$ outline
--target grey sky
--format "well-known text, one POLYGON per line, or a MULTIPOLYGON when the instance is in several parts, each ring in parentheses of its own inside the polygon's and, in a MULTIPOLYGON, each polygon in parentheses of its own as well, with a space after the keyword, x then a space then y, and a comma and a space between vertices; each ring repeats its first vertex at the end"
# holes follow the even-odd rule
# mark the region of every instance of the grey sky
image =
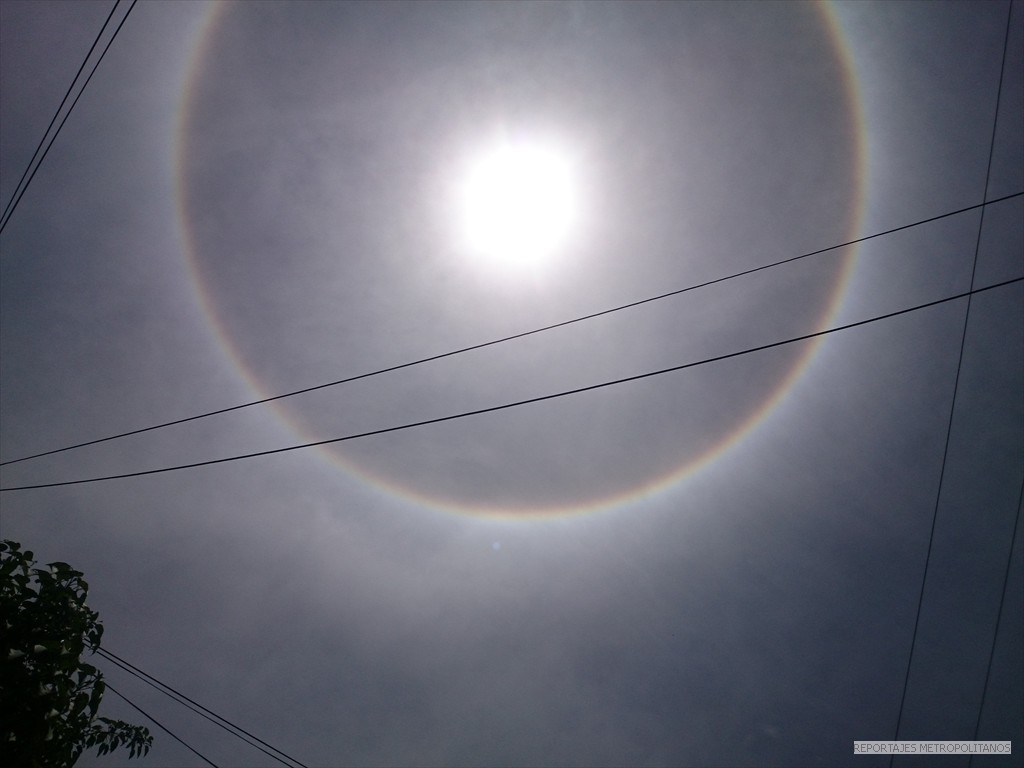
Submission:
MULTIPOLYGON (((4 460, 396 364, 594 312, 983 202, 1007 3, 231 4, 161 2, 137 5, 19 206, 0 243, 0 446, 4 460), (551 140, 574 158, 583 223, 548 271, 536 277, 488 271, 459 248, 450 195, 470 155, 499 136, 551 140)), ((607 390, 360 441, 170 474, 1 495, 3 536, 85 571, 110 649, 310 765, 886 765, 887 759, 852 756, 852 741, 893 739, 939 482, 966 300, 832 335, 817 346, 770 350, 607 390)), ((860 245, 536 336, 286 401, 3 468, 2 487, 154 468, 324 439, 526 398, 726 353, 967 291, 981 215, 977 210, 860 245)), ((900 738, 973 739, 1024 471, 1024 294, 1019 283, 973 298, 921 619, 900 738)), ((110 5, 6 0, 0 6, 0 196, 5 203, 110 5)), ((1023 532, 1019 527, 979 739, 1014 739, 1014 758, 974 760, 976 765, 1019 765, 1024 742, 1023 532)), ((1024 15, 1014 6, 988 199, 1024 191, 1024 15)), ((272 763, 115 668, 109 680, 220 765, 272 763)), ((985 209, 975 287, 1021 276, 1024 203, 1017 197, 985 209)), ((146 765, 199 765, 197 758, 159 732, 146 765)), ((83 759, 82 765, 124 765, 118 756, 83 759)), ((138 719, 111 696, 108 713, 138 719)))

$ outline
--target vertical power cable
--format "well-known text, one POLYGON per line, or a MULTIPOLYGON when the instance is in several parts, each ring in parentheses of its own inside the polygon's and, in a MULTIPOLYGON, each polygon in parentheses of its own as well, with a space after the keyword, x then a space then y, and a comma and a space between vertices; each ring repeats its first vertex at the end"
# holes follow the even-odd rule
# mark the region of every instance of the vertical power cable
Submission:
MULTIPOLYGON (((923 601, 932 551, 949 450, 950 440, 957 399, 959 380, 962 367, 966 337, 970 314, 972 295, 969 294, 963 320, 956 372, 953 384, 953 390, 938 482, 914 624, 894 736, 894 740, 899 740, 899 735, 922 611, 923 601)), ((987 200, 994 150, 1010 29, 1013 0, 1008 3, 1000 71, 997 87, 983 194, 983 202, 987 200)), ((973 291, 986 210, 983 206, 980 215, 969 289, 973 291)), ((888 767, 892 768, 895 754, 891 754, 888 767)))
MULTIPOLYGON (((1004 575, 1001 595, 996 615, 996 621, 982 691, 982 695, 972 740, 978 741, 983 711, 994 659, 997 639, 1000 627, 1009 582, 1009 578, 1018 529, 1024 505, 1024 480, 1022 480, 1021 488, 1018 499, 1017 510, 1011 535, 1010 544, 1004 575)), ((968 768, 973 767, 973 752, 969 759, 968 768)))

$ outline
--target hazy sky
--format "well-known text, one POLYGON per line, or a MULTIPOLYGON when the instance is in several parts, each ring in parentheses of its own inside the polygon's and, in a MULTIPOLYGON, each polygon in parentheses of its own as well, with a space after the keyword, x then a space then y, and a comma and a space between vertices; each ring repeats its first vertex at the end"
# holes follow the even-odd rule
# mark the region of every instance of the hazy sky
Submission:
MULTIPOLYGON (((899 738, 957 740, 977 738, 1014 741, 1014 757, 976 759, 974 765, 1020 765, 1024 744, 1024 525, 1017 526, 1024 468, 1024 289, 1017 283, 973 296, 958 376, 966 298, 806 341, 571 396, 322 447, 136 478, 2 493, 2 536, 84 571, 106 628, 104 646, 309 765, 449 765, 882 766, 888 758, 853 756, 853 741, 894 738, 934 519, 928 571, 899 738)), ((0 239, 0 446, 3 461, 414 361, 605 310, 1024 191, 1024 13, 1014 4, 993 140, 1008 3, 189 3, 168 1, 135 7, 0 239), (563 241, 531 269, 489 262, 464 238, 461 191, 475 162, 499 146, 545 148, 567 167, 576 213, 563 241)), ((3 467, 1 488, 147 470, 351 435, 552 394, 741 351, 966 292, 1024 273, 1024 197, 572 325, 270 404, 3 467)), ((0 2, 0 197, 5 205, 111 3, 0 2)), ((107 663, 109 681, 218 765, 276 764, 107 663)), ((137 765, 202 765, 202 761, 154 727, 155 749, 137 765)), ((108 694, 105 713, 138 722, 142 717, 108 694)), ((80 764, 124 765, 121 754, 80 764)))

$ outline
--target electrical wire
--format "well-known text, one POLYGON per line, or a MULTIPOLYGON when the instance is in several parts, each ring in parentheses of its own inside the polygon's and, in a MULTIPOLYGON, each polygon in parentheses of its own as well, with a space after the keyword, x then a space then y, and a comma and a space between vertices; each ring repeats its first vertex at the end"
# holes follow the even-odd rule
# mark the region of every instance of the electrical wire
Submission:
POLYGON ((179 742, 213 768, 218 768, 215 764, 187 743, 150 715, 108 683, 104 683, 106 688, 121 698, 131 706, 173 738, 179 742))
MULTIPOLYGON (((917 637, 922 613, 924 596, 932 553, 940 503, 942 496, 954 416, 956 411, 957 397, 971 307, 971 296, 969 294, 962 325, 957 364, 941 463, 927 547, 905 675, 896 724, 894 739, 898 741, 904 710, 917 637)), ((987 199, 992 167, 998 122, 1002 87, 1004 77, 1013 3, 1008 4, 1000 71, 997 85, 986 173, 983 189, 983 202, 987 199)), ((970 286, 973 292, 986 209, 982 207, 973 258, 970 286)), ((889 768, 893 766, 895 752, 889 758, 889 768)))
POLYGON ((951 211, 880 232, 738 272, 611 308, 541 327, 420 359, 269 397, 145 427, 1 462, 1 466, 17 463, 181 424, 360 380, 450 357, 563 327, 664 299, 811 257, 885 236, 1022 196, 1024 192, 1019 192, 985 202, 951 211))
POLYGON ((174 688, 137 667, 116 654, 103 648, 98 648, 97 653, 123 670, 131 674, 182 705, 213 723, 282 764, 294 768, 291 763, 302 768, 309 767, 270 744, 178 691, 174 688), (287 759, 290 763, 258 745, 263 745, 287 759), (246 736, 258 742, 258 744, 248 740, 246 736))
MULTIPOLYGON (((1024 507, 1024 480, 1022 480, 1021 488, 1018 499, 1017 510, 1010 540, 1010 545, 1004 572, 1002 591, 996 615, 995 627, 986 670, 985 678, 982 688, 982 696, 973 736, 974 741, 978 741, 985 700, 991 675, 995 653, 996 645, 1008 587, 1014 548, 1016 544, 1017 532, 1024 507)), ((969 759, 968 768, 973 765, 973 752, 969 759)))
MULTIPOLYGON (((526 400, 355 435, 237 456, 155 470, 33 486, 0 489, 0 492, 95 482, 198 467, 328 444, 471 416, 567 396, 710 363, 771 348, 802 341, 916 311, 961 298, 967 299, 945 445, 909 657, 895 733, 898 738, 922 606, 941 495, 962 363, 972 295, 1021 282, 1022 277, 978 289, 973 288, 986 206, 1020 196, 1022 192, 987 201, 941 215, 638 301, 554 324, 371 372, 295 391, 3 462, 2 466, 147 432, 351 382, 503 343, 677 295, 980 208, 980 220, 969 291, 967 292, 846 325, 695 362, 526 400)), ((29 171, 85 66, 121 1, 117 0, 45 132, 0 219, 0 232, 3 231, 89 81, 138 0, 133 1, 30 174, 29 171)), ((159 687, 160 685, 302 767, 304 765, 113 654, 100 648, 99 653, 122 669, 143 680, 185 706, 189 705, 159 687)), ((1022 507, 1019 499, 974 736, 977 739, 1008 585, 1012 556, 1022 507)), ((107 683, 106 687, 211 766, 216 765, 107 683)), ((1006 38, 996 100, 997 119, 1010 28, 1010 10, 1007 18, 1006 38)), ((986 177, 986 194, 990 176, 996 129, 995 120, 986 177)), ((192 707, 188 707, 244 741, 246 740, 226 726, 192 707)), ((253 743, 245 741, 279 762, 281 759, 253 743)))
POLYGON ((4 209, 0 220, 7 217, 16 196, 38 156, 52 128, 73 90, 93 51, 103 35, 121 0, 116 0, 102 26, 69 86, 60 104, 41 138, 13 192, 4 209))
MULTIPOLYGON (((30 184, 34 178, 59 133, 84 92, 85 89, 95 73, 121 28, 134 8, 138 0, 132 0, 131 4, 111 36, 96 62, 93 66, 89 74, 58 127, 53 136, 50 140, 31 173, 20 190, 8 205, 5 216, 0 223, 0 234, 5 229, 30 184)), ((114 13, 112 8, 111 14, 114 13)), ((117 5, 115 2, 115 10, 117 5)), ((105 22, 104 28, 107 26, 105 22)), ((73 80, 72 86, 75 84, 73 80)))
POLYGON ((816 338, 906 314, 1024 281, 1023 276, 981 288, 824 330, 811 333, 675 366, 559 392, 498 405, 340 437, 262 451, 155 469, 66 481, 0 488, 0 492, 40 489, 144 476, 231 462, 374 436, 498 411, 579 394, 678 371, 816 338))

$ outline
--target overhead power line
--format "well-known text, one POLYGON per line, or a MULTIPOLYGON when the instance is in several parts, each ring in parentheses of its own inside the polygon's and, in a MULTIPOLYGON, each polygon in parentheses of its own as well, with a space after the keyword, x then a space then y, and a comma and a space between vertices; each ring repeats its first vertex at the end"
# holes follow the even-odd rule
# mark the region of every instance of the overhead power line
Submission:
MULTIPOLYGON (((928 540, 910 645, 893 740, 898 740, 903 716, 918 633, 923 607, 923 602, 933 547, 940 503, 943 493, 946 467, 961 375, 967 331, 972 303, 969 294, 963 318, 956 370, 954 377, 949 413, 928 540)), ((996 85, 995 102, 986 172, 983 189, 983 202, 987 200, 991 175, 1008 45, 1013 4, 1011 0, 1008 4, 999 78, 996 85)), ((980 214, 973 257, 970 284, 972 291, 974 287, 986 210, 983 206, 980 214)), ((889 768, 893 766, 895 752, 889 758, 889 768)), ((979 707, 983 704, 984 694, 979 707)))
POLYGON ((151 715, 147 713, 108 683, 104 683, 106 688, 114 693, 169 735, 199 757, 206 763, 213 768, 219 768, 211 761, 182 739, 172 732, 165 726, 158 721, 151 715))
MULTIPOLYGON (((982 691, 982 696, 973 736, 974 741, 978 741, 984 706, 992 671, 997 639, 1004 607, 1006 595, 1009 584, 1009 578, 1018 529, 1024 507, 1024 480, 1022 480, 1021 489, 1019 493, 1016 514, 1012 531, 1006 565, 1004 571, 1001 595, 997 611, 992 643, 990 649, 982 691)), ((969 768, 973 765, 973 753, 969 759, 969 768)))
POLYGON ((0 466, 17 463, 186 423, 259 405, 400 370, 523 338, 668 298, 797 261, 861 243, 1022 196, 1023 191, 985 202, 951 211, 880 232, 738 272, 632 302, 519 333, 349 377, 265 398, 116 434, 1 462, 0 466))
POLYGON ((190 698, 176 689, 142 670, 114 653, 100 647, 97 652, 106 659, 197 714, 212 722, 241 740, 289 768, 309 768, 301 762, 190 698), (291 762, 285 762, 279 755, 291 762))
POLYGON ((40 156, 40 148, 74 87, 82 71, 120 2, 117 0, 87 55, 46 131, 26 169, 0 219, 0 234, 8 224, 15 210, 57 137, 114 40, 138 1, 134 0, 114 31, 57 128, 40 156), (32 165, 39 154, 38 162, 32 170, 32 165))
POLYGON ((892 318, 1024 281, 1024 276, 984 287, 832 328, 671 367, 523 400, 350 435, 274 449, 155 469, 57 482, 0 488, 0 492, 28 490, 81 484, 151 475, 243 460, 347 441, 460 419, 579 394, 678 371, 820 337, 845 330, 892 318))
MULTIPOLYGON (((1011 533, 999 602, 996 612, 995 624, 986 669, 985 677, 982 686, 982 694, 972 740, 977 741, 980 733, 982 717, 992 671, 996 648, 1006 596, 1009 584, 1009 579, 1017 537, 1017 533, 1024 510, 1024 480, 1023 478, 1018 496, 1016 513, 1011 533)), ((969 759, 969 768, 973 768, 974 757, 973 753, 969 759)), ((1006 46, 1004 41, 1003 67, 1005 68, 1006 46)), ((991 168, 992 152, 990 148, 989 170, 991 168)), ((1012 14, 1013 4, 1011 0, 1009 14, 1012 14)), ((1008 16, 1007 24, 1009 29, 1010 20, 1008 16)), ((1000 81, 1004 75, 1001 69, 1000 81)), ((993 137, 996 129, 993 125, 993 137)), ((998 104, 996 114, 998 120, 998 104)))
POLYGON ((73 90, 93 51, 99 42, 116 10, 120 0, 115 0, 114 4, 69 86, 62 100, 33 153, 27 166, 13 191, 0 219, 7 216, 18 192, 24 182, 44 145, 45 141, 73 90))

